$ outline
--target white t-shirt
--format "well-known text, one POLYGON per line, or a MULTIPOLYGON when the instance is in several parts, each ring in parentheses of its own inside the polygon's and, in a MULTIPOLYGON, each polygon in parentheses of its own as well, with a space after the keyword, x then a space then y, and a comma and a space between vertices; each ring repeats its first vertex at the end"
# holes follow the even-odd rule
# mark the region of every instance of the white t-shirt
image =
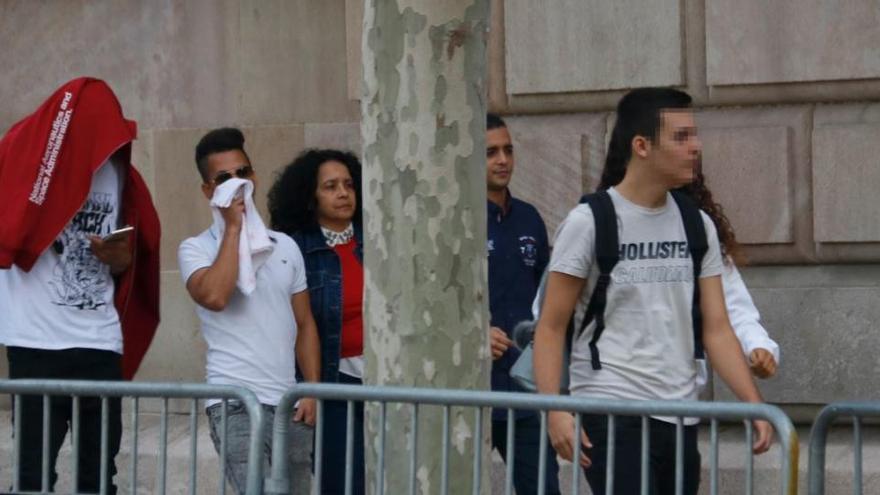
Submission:
POLYGON ((117 228, 122 184, 120 166, 107 161, 94 173, 90 191, 83 205, 53 243, 40 256, 30 271, 25 272, 16 266, 0 271, 0 338, 5 345, 39 349, 54 350, 73 348, 89 348, 122 353, 122 338, 119 317, 114 304, 114 283, 109 266, 99 261, 91 251, 89 235, 106 235, 117 228))
MULTIPOLYGON (((592 370, 588 344, 596 324, 592 321, 573 344, 570 371, 572 395, 619 399, 652 400, 695 400, 697 396, 697 364, 695 360, 691 311, 693 294, 693 268, 680 211, 669 193, 665 206, 655 209, 644 208, 626 200, 612 187, 609 191, 618 217, 621 257, 611 274, 612 281, 608 289, 604 331, 598 342, 602 370, 592 370)), ((584 203, 571 211, 558 229, 549 266, 550 271, 564 273, 588 280, 577 306, 575 324, 578 329, 599 273, 595 265, 595 226, 591 208, 584 203)), ((721 275, 722 265, 715 227, 709 217, 702 213, 709 247, 704 257, 701 278, 721 275)), ((674 418, 657 417, 662 420, 674 422, 674 418)))
MULTIPOLYGON (((257 286, 253 293, 246 297, 237 287, 224 311, 214 312, 197 305, 196 310, 201 322, 202 331, 208 347, 206 377, 208 383, 241 386, 252 390, 263 404, 276 406, 285 391, 295 384, 295 345, 297 327, 291 304, 291 295, 307 290, 306 274, 302 254, 293 240, 283 233, 267 230, 270 238, 274 240, 274 249, 268 260, 257 271, 257 286)), ((210 267, 218 254, 220 243, 217 229, 213 226, 197 236, 187 239, 181 243, 178 254, 181 274, 185 284, 198 269, 210 267)), ((209 406, 218 401, 208 401, 209 406)))

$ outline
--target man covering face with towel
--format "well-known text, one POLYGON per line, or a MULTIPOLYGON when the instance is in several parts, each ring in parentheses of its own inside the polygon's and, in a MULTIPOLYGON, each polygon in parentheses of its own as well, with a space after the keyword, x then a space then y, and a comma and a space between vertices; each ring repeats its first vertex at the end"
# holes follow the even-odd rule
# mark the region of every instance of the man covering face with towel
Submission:
MULTIPOLYGON (((196 148, 196 163, 203 182, 201 188, 212 207, 213 224, 199 235, 185 240, 179 247, 180 271, 189 293, 196 303, 203 335, 207 343, 207 383, 241 386, 252 390, 263 405, 267 424, 265 444, 268 449, 276 407, 285 391, 296 383, 296 364, 306 381, 320 381, 320 353, 316 325, 311 313, 303 256, 294 241, 284 233, 267 230, 254 205, 252 196, 256 183, 256 174, 244 149, 244 137, 239 129, 224 128, 211 131, 202 138, 196 148)), ((223 403, 208 401, 207 408, 212 438, 219 454, 222 437, 226 437, 226 476, 238 493, 244 493, 250 428, 248 416, 243 406, 232 402, 226 413, 226 432, 222 431, 223 403)), ((294 482, 293 493, 309 493, 311 430, 315 416, 315 402, 310 399, 302 399, 293 418, 290 464, 294 482)))

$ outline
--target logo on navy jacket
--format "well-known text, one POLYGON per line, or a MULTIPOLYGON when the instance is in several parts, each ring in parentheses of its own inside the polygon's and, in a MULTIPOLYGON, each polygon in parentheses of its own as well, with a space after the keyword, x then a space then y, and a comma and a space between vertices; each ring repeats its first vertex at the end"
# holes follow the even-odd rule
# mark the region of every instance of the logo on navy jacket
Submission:
POLYGON ((521 236, 519 239, 519 247, 523 262, 527 266, 531 267, 535 266, 538 253, 537 240, 532 236, 521 236))

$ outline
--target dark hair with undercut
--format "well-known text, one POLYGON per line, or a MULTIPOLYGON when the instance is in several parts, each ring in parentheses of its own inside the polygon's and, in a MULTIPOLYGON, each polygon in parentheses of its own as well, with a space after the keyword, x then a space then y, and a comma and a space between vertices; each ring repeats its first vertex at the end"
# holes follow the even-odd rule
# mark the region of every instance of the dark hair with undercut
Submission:
POLYGON ((290 235, 300 231, 318 227, 316 195, 319 169, 321 165, 329 161, 337 161, 346 166, 354 183, 356 206, 352 222, 360 226, 362 215, 361 186, 361 163, 353 153, 334 149, 307 149, 302 152, 280 172, 268 193, 268 204, 271 228, 290 235))
POLYGON ((623 180, 632 152, 632 140, 637 136, 642 136, 653 142, 661 125, 661 111, 669 109, 682 109, 691 108, 692 98, 685 92, 670 88, 641 88, 629 92, 617 103, 616 122, 610 140, 604 168, 601 179, 599 189, 603 190, 618 184, 623 180))
MULTIPOLYGON (((690 108, 692 100, 688 94, 678 90, 667 88, 643 88, 632 91, 623 97, 617 107, 617 118, 610 141, 607 155, 598 190, 605 190, 618 184, 623 180, 631 154, 631 145, 633 137, 640 135, 654 141, 661 124, 661 112, 666 109, 679 109, 690 108)), ((693 182, 678 189, 692 197, 700 208, 710 216, 716 228, 722 253, 725 259, 730 258, 737 264, 744 264, 746 260, 741 247, 736 240, 735 233, 721 205, 714 201, 712 194, 706 185, 704 176, 700 167, 693 182)))
POLYGON ((498 128, 507 128, 505 121, 498 115, 493 113, 487 113, 487 131, 498 128))
POLYGON ((240 129, 226 127, 228 128, 220 128, 210 131, 201 138, 196 147, 195 152, 195 161, 199 172, 204 182, 210 180, 207 176, 208 157, 212 154, 235 150, 240 150, 250 162, 250 160, 244 149, 244 145, 245 139, 240 129))

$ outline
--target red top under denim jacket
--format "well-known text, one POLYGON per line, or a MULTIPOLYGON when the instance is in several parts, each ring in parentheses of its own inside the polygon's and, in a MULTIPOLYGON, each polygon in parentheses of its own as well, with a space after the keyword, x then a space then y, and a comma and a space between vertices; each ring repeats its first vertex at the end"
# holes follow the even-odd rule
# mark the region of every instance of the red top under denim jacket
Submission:
POLYGON ((363 322, 362 313, 363 287, 364 281, 362 264, 356 256, 354 251, 357 245, 353 237, 348 243, 338 245, 333 248, 339 257, 342 275, 342 333, 340 358, 345 358, 363 355, 363 322))

